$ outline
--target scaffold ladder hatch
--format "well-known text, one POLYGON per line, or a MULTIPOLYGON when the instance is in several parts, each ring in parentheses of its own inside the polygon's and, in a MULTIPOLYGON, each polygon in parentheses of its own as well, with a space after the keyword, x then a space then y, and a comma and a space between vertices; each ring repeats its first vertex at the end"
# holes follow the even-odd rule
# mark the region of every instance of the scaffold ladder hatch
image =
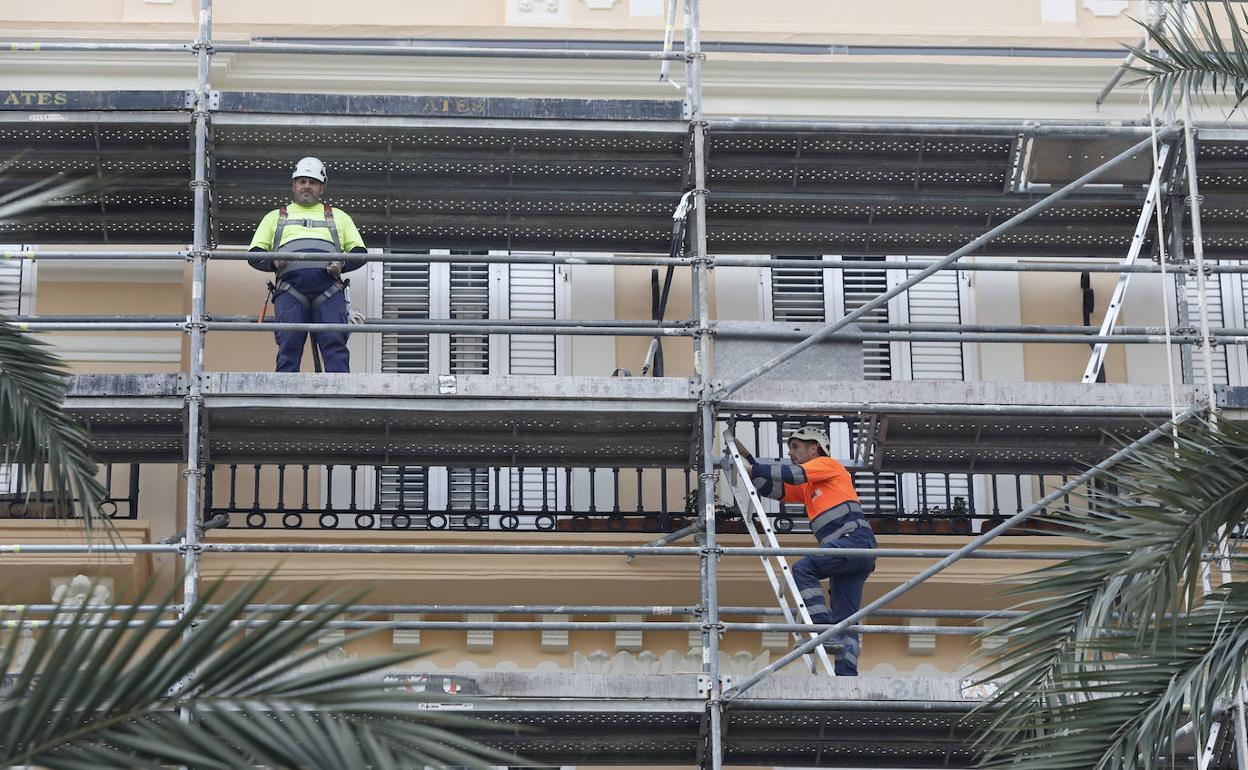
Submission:
MULTIPOLYGON (((772 521, 766 512, 761 498, 750 479, 750 474, 730 429, 724 429, 723 440, 729 462, 722 468, 741 515, 741 520, 755 547, 780 548, 772 521), (766 539, 766 545, 759 533, 759 527, 766 539)), ((797 587, 787 560, 782 554, 760 556, 760 560, 778 604, 788 624, 802 623, 813 626, 812 619, 797 587)), ((825 673, 834 677, 834 666, 826 650, 819 644, 812 653, 802 656, 808 669, 816 674, 816 660, 825 673)), ((800 643, 803 635, 813 639, 817 634, 812 631, 792 633, 800 643)))

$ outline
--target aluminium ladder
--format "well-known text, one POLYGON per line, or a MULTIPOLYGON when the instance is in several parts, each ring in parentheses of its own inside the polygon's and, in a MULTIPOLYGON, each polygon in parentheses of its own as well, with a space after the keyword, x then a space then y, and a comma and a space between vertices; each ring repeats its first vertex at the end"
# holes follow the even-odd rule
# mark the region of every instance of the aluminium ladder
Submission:
MULTIPOLYGON (((761 498, 750 479, 750 475, 730 429, 724 429, 723 440, 729 462, 723 468, 726 479, 740 511, 743 524, 755 547, 780 548, 771 519, 765 511, 761 498), (766 539, 765 547, 752 518, 756 518, 766 539)), ((792 624, 800 622, 811 626, 813 621, 796 585, 787 559, 782 555, 759 555, 763 568, 787 623, 792 624)), ((832 660, 822 645, 816 645, 812 653, 802 656, 809 671, 816 673, 816 657, 823 672, 835 677, 832 660)), ((798 643, 817 636, 816 632, 796 632, 792 633, 798 643)))

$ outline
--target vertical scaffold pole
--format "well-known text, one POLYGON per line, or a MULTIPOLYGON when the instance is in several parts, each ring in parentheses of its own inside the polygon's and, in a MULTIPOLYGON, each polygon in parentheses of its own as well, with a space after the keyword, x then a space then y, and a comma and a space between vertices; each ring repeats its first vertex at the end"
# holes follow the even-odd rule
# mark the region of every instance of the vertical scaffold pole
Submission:
POLYGON ((706 231, 706 127, 703 111, 699 0, 684 0, 684 47, 686 58, 686 112, 689 120, 693 189, 689 240, 693 263, 692 272, 693 305, 697 326, 694 355, 694 372, 699 394, 699 476, 698 499, 705 526, 704 543, 701 555, 703 646, 703 670, 708 682, 707 721, 704 766, 716 770, 722 769, 722 686, 719 669, 719 635, 721 631, 717 594, 718 548, 716 538, 715 505, 715 466, 713 452, 715 410, 712 395, 711 349, 709 295, 709 268, 706 231))
POLYGON ((211 47, 211 0, 200 0, 199 30, 195 48, 197 60, 197 82, 192 120, 194 133, 194 174, 192 185, 194 213, 192 248, 189 255, 192 263, 191 306, 187 327, 189 335, 188 387, 186 398, 186 468, 184 473, 186 484, 185 537, 183 544, 184 581, 183 586, 184 611, 198 599, 200 578, 199 569, 199 524, 200 494, 203 472, 201 457, 202 378, 203 374, 206 265, 208 250, 208 178, 207 167, 209 107, 209 82, 211 47))

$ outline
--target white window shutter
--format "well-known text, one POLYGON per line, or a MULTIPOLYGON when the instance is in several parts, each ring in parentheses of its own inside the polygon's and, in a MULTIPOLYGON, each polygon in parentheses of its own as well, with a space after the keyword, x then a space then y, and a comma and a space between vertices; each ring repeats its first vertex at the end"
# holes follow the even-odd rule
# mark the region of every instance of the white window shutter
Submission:
MULTIPOLYGON (((29 312, 27 298, 32 292, 34 262, 29 260, 0 259, 0 316, 14 316, 29 312)), ((15 466, 0 463, 0 494, 16 492, 18 479, 15 466)), ((25 250, 31 247, 16 245, 5 245, 0 248, 7 250, 25 250)))
MULTIPOLYGON (((381 319, 387 320, 431 319, 433 295, 430 263, 381 263, 381 319)), ((417 510, 428 507, 428 470, 419 466, 384 466, 378 469, 379 478, 377 488, 380 499, 380 508, 385 511, 417 510)), ((387 373, 410 374, 432 374, 431 342, 429 333, 382 333, 380 370, 387 373)))
MULTIPOLYGON (((887 289, 887 276, 883 269, 864 266, 862 270, 800 267, 774 267, 770 269, 769 294, 763 304, 770 309, 771 320, 785 322, 821 322, 852 312, 887 289)), ((897 477, 893 474, 855 473, 855 485, 865 508, 869 513, 895 513, 897 509, 897 477)), ((864 372, 867 380, 891 379, 892 366, 888 342, 863 342, 864 372)), ((835 445, 834 453, 848 455, 850 439, 846 431, 829 432, 835 445)), ((888 308, 882 307, 864 316, 859 322, 863 326, 888 322, 888 308)), ((799 427, 804 421, 792 420, 780 426, 781 433, 785 434, 799 427)), ((759 437, 766 444, 777 440, 772 434, 759 437)), ((865 257, 864 262, 875 261, 865 257)))
MULTIPOLYGON (((1224 299, 1222 274, 1211 274, 1206 281, 1206 290, 1208 321, 1210 328, 1224 327, 1230 325, 1225 322, 1229 316, 1224 299)), ((1215 386, 1229 383, 1229 364, 1226 346, 1215 346, 1211 352, 1211 368, 1215 386)), ((1185 298, 1187 305, 1190 327, 1200 330, 1200 298, 1196 279, 1189 276, 1185 283, 1185 298)), ((1202 345, 1194 344, 1192 350, 1192 385, 1201 386, 1205 385, 1205 375, 1202 345)), ((1241 280, 1241 298, 1243 298, 1243 285, 1241 280)))
MULTIPOLYGON (((927 278, 909 289, 904 295, 908 323, 958 324, 962 322, 961 305, 961 286, 957 271, 941 271, 927 278)), ((909 380, 963 380, 965 376, 963 346, 956 342, 912 342, 907 345, 909 360, 909 380)), ((909 270, 907 277, 913 277, 920 270, 909 270)))
MULTIPOLYGON (((562 269, 552 264, 511 264, 507 270, 505 312, 511 320, 555 320, 560 316, 560 296, 564 285, 562 269)), ((532 512, 556 508, 560 491, 566 483, 558 468, 510 468, 507 477, 508 500, 512 509, 532 512)), ((553 376, 560 374, 558 338, 554 335, 508 335, 506 341, 505 374, 529 376, 553 376)), ((522 520, 522 527, 530 523, 522 520)))

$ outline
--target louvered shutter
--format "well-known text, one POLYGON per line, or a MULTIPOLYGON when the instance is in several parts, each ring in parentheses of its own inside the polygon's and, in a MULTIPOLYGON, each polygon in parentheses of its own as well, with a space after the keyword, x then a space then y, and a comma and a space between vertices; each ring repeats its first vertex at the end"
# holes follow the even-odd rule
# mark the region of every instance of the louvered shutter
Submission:
MULTIPOLYGON (((381 315, 384 320, 404 320, 427 319, 431 317, 431 273, 429 263, 382 263, 382 306, 381 315)), ((428 469, 420 466, 384 466, 379 468, 377 492, 382 511, 408 511, 428 509, 428 469)), ((384 333, 381 337, 381 368, 383 372, 406 374, 431 374, 430 336, 426 334, 384 333)))
MULTIPOLYGON (((507 311, 511 319, 554 320, 557 316, 557 293, 559 273, 553 264, 516 264, 510 266, 507 290, 507 311)), ((552 335, 508 335, 507 373, 512 375, 553 376, 557 374, 557 338, 552 335)), ((553 468, 513 468, 509 474, 509 497, 513 510, 522 507, 526 511, 538 511, 555 507, 558 489, 558 471, 553 468)))
MULTIPOLYGON (((1222 281, 1222 274, 1211 274, 1206 281, 1206 289, 1208 322, 1211 329, 1228 326, 1225 322, 1228 315, 1225 305, 1222 281)), ((1200 329, 1200 300, 1197 282, 1194 277, 1189 277, 1185 283, 1185 296, 1190 326, 1196 329, 1200 329)), ((1217 346, 1212 349, 1211 368, 1215 386, 1229 383, 1229 365, 1226 346, 1217 346)), ((1192 385, 1203 386, 1205 381, 1203 346, 1198 343, 1191 346, 1192 358, 1192 385)), ((1210 264, 1218 264, 1215 260, 1210 264)))
MULTIPOLYGON (((449 267, 449 315, 451 319, 466 321, 486 320, 490 318, 490 292, 489 265, 485 263, 452 263, 449 267)), ((447 468, 447 496, 449 509, 455 511, 481 510, 488 507, 490 498, 490 482, 488 470, 465 467, 447 468)), ((489 334, 463 333, 449 335, 449 373, 459 375, 484 375, 490 373, 490 343, 489 334)))
MULTIPOLYGON (((863 269, 841 269, 841 287, 844 312, 847 314, 856 310, 871 300, 885 293, 888 288, 887 271, 881 268, 863 269)), ((864 377, 868 380, 890 380, 894 377, 890 345, 884 341, 865 341, 863 345, 864 365, 864 377)), ((889 309, 885 306, 871 311, 858 320, 858 324, 864 328, 874 324, 885 324, 889 322, 889 309)), ((880 261, 880 258, 866 257, 859 258, 848 257, 844 259, 865 262, 880 261)))
POLYGON ((20 315, 21 310, 23 260, 6 260, 0 260, 0 314, 8 316, 20 315))
MULTIPOLYGON (((958 324, 962 322, 959 274, 952 271, 942 271, 925 279, 908 290, 905 295, 910 323, 958 324)), ((955 342, 911 342, 909 346, 910 366, 910 379, 915 380, 963 380, 965 376, 962 344, 955 342)), ((919 270, 910 270, 909 276, 917 274, 919 270)))
MULTIPOLYGON (((840 293, 840 306, 846 314, 887 290, 887 273, 880 268, 830 270, 822 268, 772 267, 771 272, 770 294, 771 320, 783 322, 826 322, 829 283, 840 283, 831 287, 840 293)), ((895 474, 854 473, 856 488, 866 510, 871 513, 895 513, 897 509, 897 480, 895 474)), ((892 375, 890 350, 886 342, 863 342, 864 376, 872 380, 888 380, 892 375)), ((859 324, 888 323, 888 307, 882 307, 864 316, 859 324)), ((801 426, 806 421, 794 420, 779 426, 781 436, 801 426)), ((783 454, 784 448, 778 435, 775 442, 783 454)), ((829 434, 836 440, 836 431, 830 429, 829 434)))
MULTIPOLYGON (((941 271, 915 285, 899 298, 902 304, 899 321, 911 323, 957 324, 963 323, 962 281, 956 271, 941 271)), ((946 514, 959 510, 968 511, 973 501, 972 480, 969 474, 935 473, 920 473, 911 477, 908 473, 904 486, 908 500, 904 508, 917 513, 946 514)), ((963 345, 956 342, 908 342, 900 345, 905 364, 895 373, 912 380, 965 380, 965 365, 963 345)), ((916 275, 920 270, 897 271, 897 279, 916 275)))
MULTIPOLYGON (((20 315, 23 311, 23 277, 29 263, 25 260, 14 260, 2 259, 0 263, 0 315, 9 316, 20 315)), ((0 462, 0 494, 16 491, 17 475, 13 466, 0 462)))

